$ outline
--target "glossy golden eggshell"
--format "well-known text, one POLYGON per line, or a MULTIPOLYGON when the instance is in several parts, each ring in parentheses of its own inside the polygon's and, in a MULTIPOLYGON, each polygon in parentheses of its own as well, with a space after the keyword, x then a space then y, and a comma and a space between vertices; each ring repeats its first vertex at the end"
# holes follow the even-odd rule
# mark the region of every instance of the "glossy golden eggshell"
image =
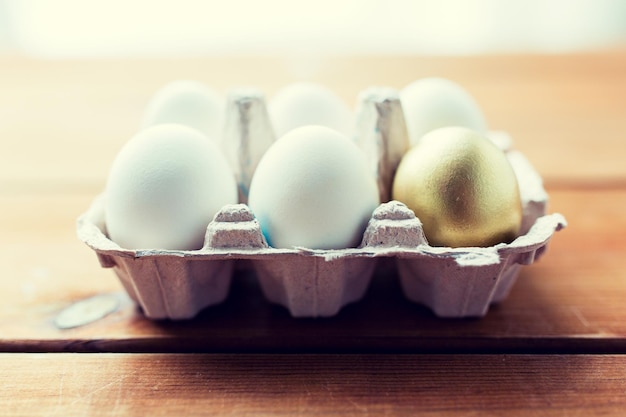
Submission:
POLYGON ((406 204, 422 222, 425 234, 431 246, 467 247, 472 246, 488 247, 503 242, 510 242, 518 236, 522 220, 522 205, 516 176, 505 154, 487 138, 472 130, 459 127, 447 127, 432 131, 422 137, 418 144, 406 153, 397 170, 394 180, 392 198, 406 204))

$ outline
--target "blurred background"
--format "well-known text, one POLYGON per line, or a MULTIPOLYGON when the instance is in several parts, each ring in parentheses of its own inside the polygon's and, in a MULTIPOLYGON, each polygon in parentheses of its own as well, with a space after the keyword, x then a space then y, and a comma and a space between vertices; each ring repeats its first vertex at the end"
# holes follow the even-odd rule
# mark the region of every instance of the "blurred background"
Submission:
POLYGON ((607 49, 626 46, 626 0, 320 0, 305 2, 282 0, 233 0, 223 1, 181 0, 169 1, 147 0, 0 0, 0 52, 14 52, 34 57, 55 58, 82 57, 235 55, 248 54, 288 55, 333 54, 422 54, 453 55, 528 52, 548 53, 607 49))
POLYGON ((256 86, 269 97, 291 81, 310 81, 328 86, 348 104, 355 107, 358 93, 368 86, 381 85, 399 89, 422 77, 441 76, 461 84, 479 102, 491 129, 508 131, 545 178, 611 177, 623 167, 624 158, 614 147, 624 141, 624 88, 620 83, 626 70, 626 0, 325 0, 305 1, 271 0, 0 0, 0 138, 6 151, 0 157, 0 186, 20 192, 26 186, 51 187, 100 190, 118 148, 137 131, 146 104, 159 87, 175 79, 201 80, 222 95, 239 86, 256 86), (592 138, 594 154, 604 156, 593 160, 584 152, 592 138), (562 164, 553 163, 557 154, 562 164))

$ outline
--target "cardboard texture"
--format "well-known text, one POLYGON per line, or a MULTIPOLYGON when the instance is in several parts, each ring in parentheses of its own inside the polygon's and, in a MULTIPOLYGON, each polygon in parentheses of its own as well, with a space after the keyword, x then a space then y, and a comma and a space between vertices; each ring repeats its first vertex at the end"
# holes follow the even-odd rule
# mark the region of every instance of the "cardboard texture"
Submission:
MULTIPOLYGON (((358 301, 365 294, 379 258, 395 258, 402 289, 408 299, 427 306, 437 315, 443 317, 480 317, 486 314, 490 305, 505 299, 517 277, 521 266, 531 264, 542 255, 553 233, 567 225, 561 214, 545 215, 548 198, 540 177, 523 155, 513 149, 510 137, 502 132, 492 132, 489 136, 506 154, 517 175, 524 210, 521 234, 515 241, 484 248, 455 248, 431 247, 424 236, 420 220, 403 204, 396 201, 383 202, 373 213, 359 247, 336 250, 314 250, 305 248, 279 249, 269 247, 251 210, 244 204, 224 206, 208 226, 203 248, 193 251, 153 250, 130 250, 122 248, 107 238, 102 196, 98 197, 86 213, 77 220, 77 236, 95 251, 102 267, 113 269, 131 298, 136 301, 149 319, 190 319, 204 308, 222 302, 227 296, 236 263, 251 262, 265 296, 269 301, 285 306, 294 317, 328 317, 337 314, 346 304, 358 301)), ((367 155, 386 201, 399 159, 397 150, 405 148, 406 130, 397 92, 389 89, 369 89, 360 95, 357 117, 356 140, 367 155)), ((250 103, 261 110, 247 113, 246 117, 226 116, 227 123, 239 123, 240 127, 226 126, 226 131, 247 132, 254 126, 263 126, 265 137, 272 135, 269 120, 259 120, 267 117, 262 95, 254 91, 251 97, 242 94, 232 95, 230 108, 238 112, 250 103)), ((227 144, 248 156, 252 134, 228 136, 242 138, 240 144, 227 144)))

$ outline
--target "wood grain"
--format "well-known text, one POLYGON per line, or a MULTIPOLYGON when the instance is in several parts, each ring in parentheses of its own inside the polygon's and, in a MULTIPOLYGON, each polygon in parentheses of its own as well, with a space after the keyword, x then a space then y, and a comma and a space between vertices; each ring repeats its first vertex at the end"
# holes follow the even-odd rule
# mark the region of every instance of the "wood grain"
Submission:
POLYGON ((626 147, 622 146, 626 120, 623 115, 626 96, 626 51, 608 53, 537 56, 529 55, 458 57, 389 56, 365 57, 332 57, 303 60, 275 57, 225 57, 172 60, 144 60, 40 61, 12 56, 0 56, 0 133, 4 148, 12 151, 0 153, 0 189, 21 192, 29 188, 39 190, 100 190, 112 159, 122 144, 138 129, 143 109, 152 94, 163 84, 174 79, 189 78, 201 80, 223 93, 236 86, 245 85, 258 87, 270 97, 278 88, 293 81, 306 80, 324 83, 341 95, 348 103, 355 103, 358 92, 371 85, 386 85, 399 89, 416 79, 427 76, 441 76, 453 79, 469 90, 483 109, 491 128, 509 131, 516 140, 516 146, 525 153, 547 180, 570 182, 594 180, 612 181, 626 178, 626 168, 622 162, 626 156, 626 147))
POLYGON ((446 355, 153 355, 146 354, 98 355, 65 354, 23 355, 0 355, 4 378, 0 398, 5 416, 42 415, 88 415, 93 416, 134 415, 194 415, 365 416, 399 415, 478 416, 558 416, 621 415, 626 406, 626 358, 622 356, 446 355))
POLYGON ((552 56, 525 55, 461 57, 330 57, 324 58, 244 57, 156 60, 39 61, 17 56, 0 56, 0 280, 0 352, 0 368, 3 372, 0 394, 3 415, 325 415, 464 415, 559 416, 622 415, 626 405, 626 269, 622 261, 626 246, 626 148, 624 144, 626 89, 626 49, 609 52, 552 56), (508 298, 481 319, 443 320, 403 298, 392 266, 380 268, 365 298, 330 319, 292 319, 284 308, 267 303, 250 272, 238 272, 228 301, 186 322, 148 321, 126 297, 112 271, 100 268, 94 254, 75 237, 75 220, 103 188, 109 165, 121 145, 137 130, 142 111, 152 93, 167 81, 183 78, 200 79, 223 93, 238 85, 254 85, 270 95, 291 81, 304 80, 323 82, 352 104, 360 90, 373 84, 399 88, 422 76, 449 77, 466 87, 483 108, 492 129, 505 130, 543 176, 551 198, 550 211, 563 213, 570 225, 553 238, 545 258, 524 269, 508 298), (120 310, 88 325, 60 331, 53 323, 58 314, 73 303, 98 294, 114 294, 120 301, 120 310), (74 352, 115 352, 82 355, 74 352))
POLYGON ((76 194, 65 195, 45 194, 0 197, 5 213, 0 221, 2 250, 0 256, 6 278, 0 296, 0 350, 8 351, 217 352, 374 352, 603 352, 626 353, 626 325, 623 301, 626 297, 626 272, 621 259, 626 244, 623 238, 626 222, 621 210, 626 204, 626 194, 622 188, 612 189, 551 189, 551 210, 564 213, 571 225, 554 236, 546 255, 534 265, 523 270, 509 297, 481 319, 438 319, 427 309, 409 302, 403 297, 393 270, 380 269, 363 301, 346 307, 337 317, 329 319, 294 319, 281 307, 270 304, 263 297, 254 277, 248 273, 237 274, 228 300, 222 305, 207 309, 194 320, 184 322, 152 321, 145 319, 135 306, 120 294, 123 308, 99 321, 76 329, 60 330, 54 326, 54 318, 66 307, 79 300, 98 294, 122 291, 112 271, 100 268, 94 254, 74 236, 74 221, 79 212, 88 206, 91 196, 76 194))

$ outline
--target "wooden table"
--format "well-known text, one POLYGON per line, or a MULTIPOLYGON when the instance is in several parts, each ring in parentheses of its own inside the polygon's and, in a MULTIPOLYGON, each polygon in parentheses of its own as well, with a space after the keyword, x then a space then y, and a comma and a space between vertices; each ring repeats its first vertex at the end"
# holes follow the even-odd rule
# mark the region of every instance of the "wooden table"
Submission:
POLYGON ((0 265, 0 354, 2 415, 325 415, 414 415, 417 410, 432 415, 622 415, 626 410, 626 265, 623 256, 626 244, 626 50, 593 54, 554 56, 491 56, 458 58, 396 57, 331 58, 302 60, 273 58, 211 58, 176 60, 39 61, 16 56, 0 56, 0 265), (481 319, 438 319, 427 309, 402 298, 394 271, 380 270, 362 302, 348 306, 332 319, 292 319, 284 308, 266 303, 251 273, 236 275, 230 297, 223 305, 205 310, 196 319, 186 322, 148 321, 129 300, 111 271, 99 268, 95 255, 75 237, 75 221, 104 186, 108 168, 118 148, 137 130, 142 110, 152 92, 170 79, 197 78, 223 92, 236 85, 254 85, 270 94, 285 83, 304 78, 328 84, 351 103, 366 85, 386 85, 399 88, 415 79, 432 75, 448 77, 464 85, 480 103, 492 128, 506 130, 544 178, 550 197, 550 211, 565 214, 570 226, 555 235, 544 258, 522 272, 509 297, 481 319), (63 330, 54 325, 60 312, 82 299, 107 293, 119 302, 119 310, 91 324, 63 330))

